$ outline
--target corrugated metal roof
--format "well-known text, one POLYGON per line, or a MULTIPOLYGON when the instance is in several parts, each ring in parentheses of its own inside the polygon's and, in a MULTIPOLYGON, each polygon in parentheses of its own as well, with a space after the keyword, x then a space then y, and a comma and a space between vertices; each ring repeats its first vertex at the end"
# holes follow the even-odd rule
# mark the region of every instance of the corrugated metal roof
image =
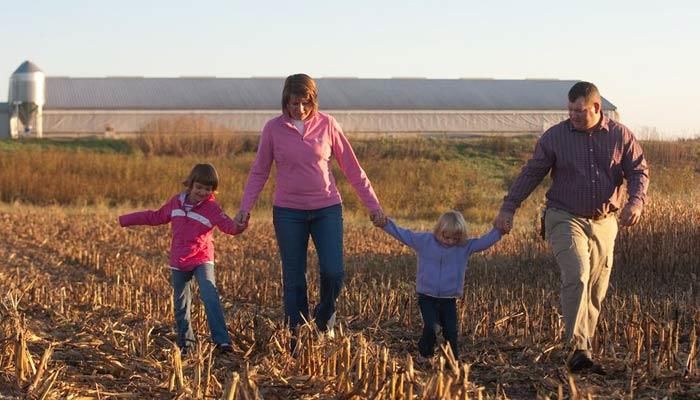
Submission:
MULTIPOLYGON (((319 101, 321 109, 328 110, 557 110, 566 109, 568 89, 577 81, 558 80, 432 79, 401 78, 385 79, 343 78, 318 78, 319 101)), ((274 110, 279 109, 284 78, 151 78, 129 77, 85 78, 47 77, 46 82, 46 109, 227 109, 253 110, 257 109, 274 110)), ((616 110, 615 106, 604 99, 603 109, 616 110)))

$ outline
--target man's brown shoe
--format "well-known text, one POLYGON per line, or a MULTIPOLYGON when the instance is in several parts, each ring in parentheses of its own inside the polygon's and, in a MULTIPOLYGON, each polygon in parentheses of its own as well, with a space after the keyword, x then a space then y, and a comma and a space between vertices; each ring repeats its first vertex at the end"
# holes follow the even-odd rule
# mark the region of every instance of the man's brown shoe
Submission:
POLYGON ((589 371, 592 373, 603 376, 606 376, 607 374, 606 370, 599 364, 594 362, 592 366, 590 367, 589 371))
POLYGON ((595 364, 593 362, 588 356, 584 350, 575 350, 567 362, 567 367, 571 373, 579 373, 592 368, 595 364))

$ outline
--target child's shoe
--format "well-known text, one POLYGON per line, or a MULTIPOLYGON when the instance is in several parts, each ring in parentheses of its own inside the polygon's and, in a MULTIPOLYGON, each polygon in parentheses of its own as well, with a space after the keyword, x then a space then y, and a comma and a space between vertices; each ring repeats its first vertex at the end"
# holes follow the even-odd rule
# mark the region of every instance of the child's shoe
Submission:
POLYGON ((217 344, 215 347, 216 351, 220 354, 226 354, 233 353, 233 348, 231 344, 225 343, 223 344, 217 344))
POLYGON ((418 354, 415 359, 416 363, 419 365, 426 366, 431 364, 432 357, 426 357, 420 354, 418 354))

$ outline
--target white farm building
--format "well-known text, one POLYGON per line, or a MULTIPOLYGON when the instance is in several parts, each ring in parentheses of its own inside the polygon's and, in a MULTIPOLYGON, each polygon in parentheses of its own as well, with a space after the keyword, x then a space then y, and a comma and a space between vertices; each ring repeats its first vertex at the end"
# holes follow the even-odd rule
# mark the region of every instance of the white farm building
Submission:
MULTIPOLYGON (((281 112, 281 95, 284 78, 231 78, 197 77, 165 78, 119 77, 91 78, 46 76, 34 63, 26 61, 11 75, 8 101, 0 104, 0 137, 14 137, 23 133, 46 137, 141 133, 157 121, 192 117, 229 132, 240 133, 258 133, 267 119, 281 112)), ((568 117, 566 106, 568 89, 577 81, 532 79, 514 80, 480 79, 431 79, 409 78, 376 79, 356 78, 317 78, 320 109, 335 116, 346 133, 374 134, 505 135, 540 134, 545 128, 568 117)), ((617 119, 616 106, 604 99, 603 110, 612 118, 617 119)))

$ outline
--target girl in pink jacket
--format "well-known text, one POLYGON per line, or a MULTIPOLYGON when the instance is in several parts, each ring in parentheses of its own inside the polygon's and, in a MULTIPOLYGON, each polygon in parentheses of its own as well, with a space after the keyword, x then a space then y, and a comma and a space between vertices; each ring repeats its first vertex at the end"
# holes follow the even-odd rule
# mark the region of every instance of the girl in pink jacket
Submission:
POLYGON ((232 352, 232 347, 224 319, 224 315, 215 281, 213 231, 214 226, 226 234, 235 235, 241 233, 245 228, 234 222, 215 201, 214 194, 218 186, 218 173, 212 164, 197 164, 183 183, 187 187, 185 191, 174 196, 157 210, 142 211, 119 216, 119 224, 124 227, 135 225, 159 225, 171 223, 172 235, 170 254, 171 282, 173 287, 174 306, 177 334, 177 343, 182 353, 186 354, 196 340, 191 325, 191 294, 190 283, 193 276, 199 284, 201 298, 204 304, 212 340, 221 352, 232 352))

